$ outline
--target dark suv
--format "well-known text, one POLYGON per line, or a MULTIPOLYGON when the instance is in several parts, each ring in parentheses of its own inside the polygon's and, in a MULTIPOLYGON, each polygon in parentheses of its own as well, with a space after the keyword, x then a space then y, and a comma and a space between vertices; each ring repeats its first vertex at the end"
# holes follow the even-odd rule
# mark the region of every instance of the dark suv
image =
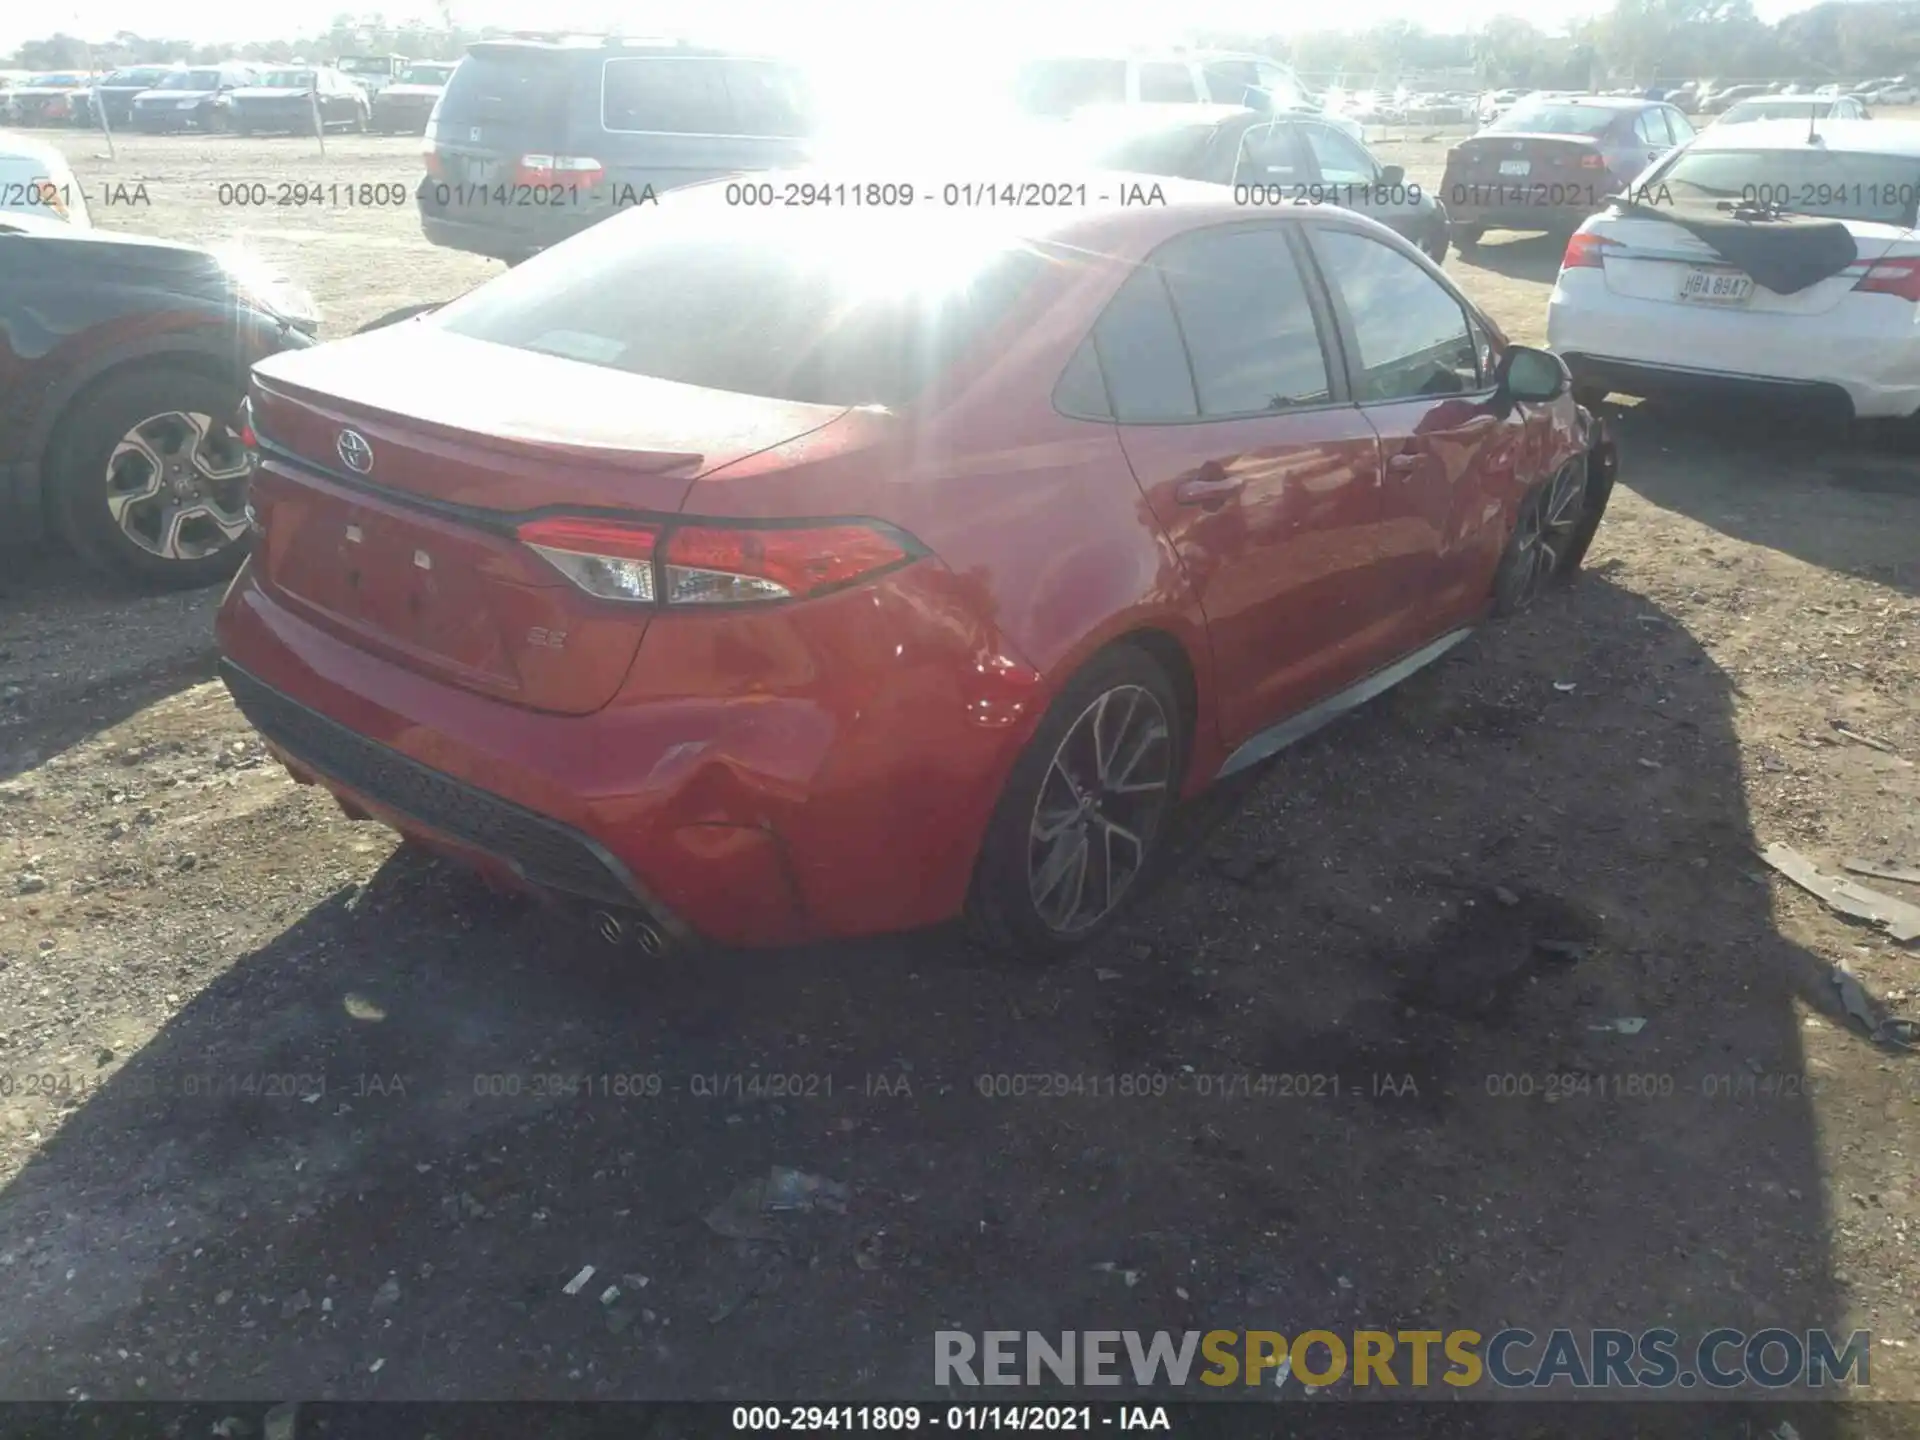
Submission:
POLYGON ((245 496, 249 464, 238 411, 252 363, 273 353, 312 345, 317 322, 305 295, 238 260, 193 246, 10 213, 0 216, 0 535, 35 543, 50 530, 101 570, 168 588, 211 584, 237 569, 251 539, 245 496))
POLYGON ((621 209, 644 203, 672 188, 729 174, 802 163, 818 123, 810 87, 802 70, 787 62, 679 44, 598 37, 492 40, 475 44, 453 74, 428 130, 427 175, 418 192, 423 231, 432 243, 517 263, 621 209))

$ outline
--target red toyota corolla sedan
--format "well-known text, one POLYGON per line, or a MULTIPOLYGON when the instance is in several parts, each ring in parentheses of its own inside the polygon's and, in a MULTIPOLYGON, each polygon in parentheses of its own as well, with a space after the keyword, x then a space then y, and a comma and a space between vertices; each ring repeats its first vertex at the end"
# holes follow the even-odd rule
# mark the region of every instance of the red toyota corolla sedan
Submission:
POLYGON ((429 315, 258 365, 251 396, 255 546, 217 620, 226 684, 296 778, 328 787, 346 808, 534 891, 590 902, 652 947, 684 940, 761 945, 916 927, 964 913, 993 944, 1040 958, 1083 941, 1114 915, 1158 855, 1173 802, 1276 751, 1442 655, 1486 615, 1518 607, 1579 564, 1613 485, 1612 449, 1551 354, 1513 345, 1424 257, 1376 222, 1326 206, 1248 213, 1220 187, 1159 183, 1163 204, 1093 176, 1086 203, 1046 210, 741 208, 724 183, 690 189, 602 224, 429 315))

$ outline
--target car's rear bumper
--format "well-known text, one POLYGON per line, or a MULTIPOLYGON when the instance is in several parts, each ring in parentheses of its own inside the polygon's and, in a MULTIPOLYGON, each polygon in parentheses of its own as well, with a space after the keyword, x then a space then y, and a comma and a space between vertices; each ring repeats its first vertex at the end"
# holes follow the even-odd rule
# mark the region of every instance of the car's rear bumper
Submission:
POLYGON ((1563 272, 1548 306, 1548 346, 1564 358, 1579 382, 1641 396, 1681 394, 1759 399, 1818 413, 1864 418, 1907 417, 1920 411, 1920 338, 1908 305, 1893 297, 1864 297, 1882 307, 1859 312, 1848 299, 1826 315, 1797 316, 1691 306, 1615 294, 1597 270, 1563 272))
POLYGON ((1451 224, 1456 230, 1468 228, 1499 229, 1569 234, 1606 205, 1600 201, 1588 202, 1585 198, 1569 203, 1478 205, 1448 201, 1447 208, 1451 224))
POLYGON ((581 223, 563 223, 558 220, 536 226, 512 225, 497 218, 460 218, 444 213, 436 214, 421 206, 422 235, 433 245, 511 262, 518 261, 567 238, 585 228, 581 223))
POLYGON ((256 577, 257 559, 239 572, 215 624, 234 698, 296 778, 325 785, 350 813, 374 818, 499 877, 546 894, 645 915, 674 939, 764 946, 909 928, 943 920, 959 910, 1000 784, 1029 727, 980 718, 1001 708, 970 699, 981 665, 946 632, 915 629, 901 637, 926 658, 905 667, 873 627, 938 609, 939 576, 914 578, 911 567, 868 588, 809 602, 810 619, 791 611, 759 621, 652 622, 622 697, 588 716, 545 713, 446 684, 320 629, 256 577), (788 694, 713 674, 689 691, 686 681, 732 650, 765 657, 788 694))

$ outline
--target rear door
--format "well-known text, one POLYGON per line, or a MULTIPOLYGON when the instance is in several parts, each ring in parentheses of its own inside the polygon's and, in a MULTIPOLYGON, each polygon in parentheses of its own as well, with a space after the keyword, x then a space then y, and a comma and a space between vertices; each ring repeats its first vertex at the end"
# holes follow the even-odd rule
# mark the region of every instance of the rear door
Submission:
POLYGON ((1490 338, 1458 295, 1424 264, 1377 237, 1331 224, 1311 227, 1313 249, 1342 322, 1354 396, 1379 436, 1384 460, 1381 506, 1381 576, 1392 609, 1397 650, 1408 650, 1450 627, 1473 605, 1486 578, 1490 520, 1500 515, 1525 443, 1527 418, 1518 408, 1503 416, 1496 403, 1490 338))
POLYGON ((1378 186, 1378 165, 1368 150, 1334 127, 1318 121, 1303 121, 1297 126, 1314 163, 1318 199, 1367 214, 1407 236, 1423 214, 1411 197, 1419 192, 1404 185, 1392 187, 1378 186))
POLYGON ((571 87, 591 81, 590 66, 599 52, 543 45, 481 42, 471 47, 444 92, 428 159, 429 181, 420 194, 424 212, 528 237, 536 249, 544 227, 541 207, 493 202, 495 195, 510 199, 522 155, 566 153, 566 126, 571 87))
POLYGON ((1320 293, 1309 285, 1285 223, 1257 223, 1199 231, 1165 245, 1122 286, 1091 339, 1107 383, 1123 449, 1155 518, 1170 539, 1206 616, 1220 684, 1222 733, 1234 744, 1318 700, 1371 668, 1381 611, 1374 575, 1379 495, 1378 439, 1349 400, 1328 344, 1332 335, 1320 293))

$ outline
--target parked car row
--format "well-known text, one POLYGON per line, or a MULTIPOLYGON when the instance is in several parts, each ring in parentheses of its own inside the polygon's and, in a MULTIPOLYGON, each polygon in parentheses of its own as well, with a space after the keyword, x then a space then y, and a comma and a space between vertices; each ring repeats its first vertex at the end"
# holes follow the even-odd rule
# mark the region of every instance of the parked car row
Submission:
POLYGON ((237 61, 208 66, 160 65, 127 67, 101 76, 65 71, 26 77, 25 83, 0 90, 0 122, 16 125, 99 125, 157 133, 180 131, 223 132, 312 131, 316 110, 325 126, 420 134, 455 62, 415 62, 393 57, 344 57, 337 66, 297 64, 288 68, 237 61))

